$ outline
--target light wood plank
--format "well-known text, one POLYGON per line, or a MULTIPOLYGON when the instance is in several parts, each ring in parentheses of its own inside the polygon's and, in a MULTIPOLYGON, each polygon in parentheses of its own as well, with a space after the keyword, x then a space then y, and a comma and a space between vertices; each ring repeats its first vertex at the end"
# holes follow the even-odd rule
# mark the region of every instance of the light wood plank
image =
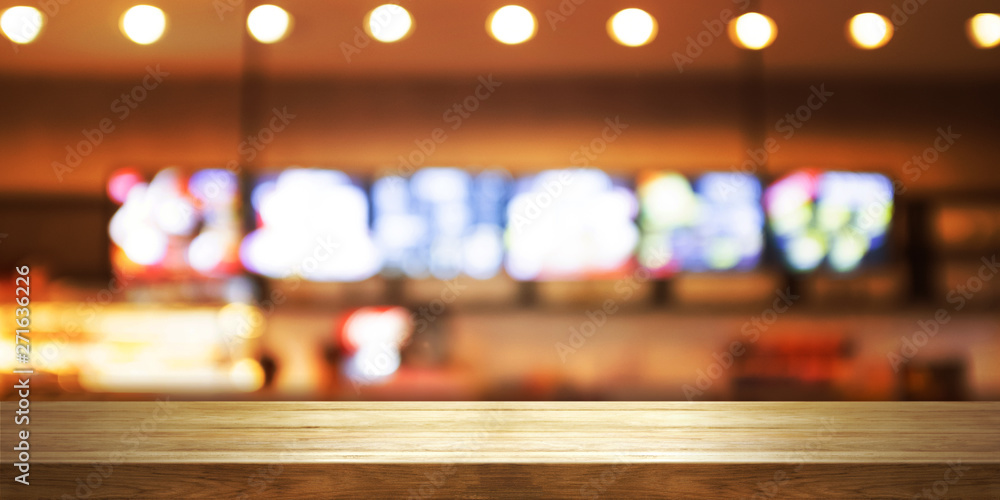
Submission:
MULTIPOLYGON (((120 453, 123 463, 219 464, 262 463, 302 464, 329 463, 522 463, 801 464, 931 464, 957 460, 988 464, 1000 464, 1000 402, 957 403, 748 403, 718 402, 624 403, 620 402, 554 403, 516 402, 494 403, 326 402, 34 402, 31 407, 32 464, 86 464, 108 460, 111 453, 120 453)), ((2 462, 12 462, 13 404, 5 401, 0 408, 4 424, 2 462)))

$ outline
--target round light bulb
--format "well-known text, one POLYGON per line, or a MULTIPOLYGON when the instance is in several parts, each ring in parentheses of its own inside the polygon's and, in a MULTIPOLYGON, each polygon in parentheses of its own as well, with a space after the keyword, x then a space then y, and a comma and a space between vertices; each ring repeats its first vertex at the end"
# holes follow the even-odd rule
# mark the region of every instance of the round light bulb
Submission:
POLYGON ((856 47, 867 50, 875 49, 883 46, 888 43, 893 34, 893 26, 887 18, 878 14, 869 12, 856 15, 849 22, 848 29, 851 41, 856 47))
POLYGON ((285 38, 290 31, 291 17, 283 8, 274 5, 266 4, 254 8, 249 14, 247 18, 247 29, 253 38, 262 43, 268 44, 275 43, 285 38))
POLYGON ((969 19, 967 23, 967 32, 970 39, 977 48, 986 49, 995 47, 1000 45, 1000 15, 992 13, 980 13, 969 19))
POLYGON ((156 7, 148 5, 136 5, 127 10, 121 18, 120 27, 122 31, 129 39, 138 44, 143 45, 151 44, 159 40, 165 31, 166 23, 166 18, 162 10, 156 7))
POLYGON ((777 35, 777 28, 775 22, 769 17, 759 13, 753 12, 741 15, 729 23, 729 35, 734 44, 740 47, 753 50, 760 50, 772 44, 777 35))
POLYGON ((391 4, 384 4, 373 9, 366 17, 364 25, 367 33, 376 40, 385 43, 390 43, 402 40, 412 32, 413 24, 413 19, 407 10, 399 5, 391 4))
POLYGON ((629 8, 617 13, 609 19, 607 27, 611 38, 623 46, 636 47, 648 44, 655 38, 657 31, 657 23, 651 15, 641 9, 629 8))
POLYGON ((25 44, 30 43, 35 40, 40 33, 44 23, 44 18, 41 12, 37 8, 26 6, 15 6, 4 11, 0 17, 0 29, 8 39, 17 44, 25 44))
POLYGON ((535 35, 537 28, 537 22, 532 13, 523 7, 515 5, 507 5, 494 12, 487 21, 488 30, 495 40, 510 45, 523 43, 529 40, 535 35))

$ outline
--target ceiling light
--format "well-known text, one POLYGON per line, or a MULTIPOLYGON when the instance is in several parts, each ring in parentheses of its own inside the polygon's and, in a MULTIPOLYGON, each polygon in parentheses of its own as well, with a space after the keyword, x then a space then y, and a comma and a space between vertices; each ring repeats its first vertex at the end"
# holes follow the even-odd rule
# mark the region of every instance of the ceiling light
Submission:
POLYGON ((148 5, 136 5, 127 10, 123 15, 120 22, 120 28, 125 35, 134 42, 141 45, 152 44, 161 38, 166 26, 166 19, 162 10, 156 7, 148 5))
POLYGON ((777 33, 776 25, 772 19, 767 16, 758 13, 753 12, 742 15, 729 23, 729 35, 734 44, 740 47, 753 50, 759 50, 767 47, 775 40, 777 33))
POLYGON ((992 13, 980 13, 969 19, 967 23, 967 31, 970 39, 976 47, 985 49, 995 47, 1000 44, 1000 15, 992 13))
POLYGON ((275 5, 266 4, 255 7, 249 14, 247 18, 247 29, 253 38, 262 43, 269 44, 277 42, 285 38, 290 30, 291 18, 287 11, 275 5))
POLYGON ((516 5, 507 5, 494 12, 488 19, 487 24, 488 30, 497 41, 510 45, 523 43, 533 37, 537 28, 535 17, 526 8, 516 5))
POLYGON ((850 21, 848 27, 851 42, 858 48, 869 50, 881 47, 888 43, 893 34, 893 26, 887 18, 878 14, 869 12, 856 15, 850 21))
POLYGON ((648 44, 655 38, 657 30, 657 23, 651 15, 641 9, 629 8, 619 12, 609 19, 607 27, 610 35, 619 44, 630 47, 636 47, 648 44))
POLYGON ((16 44, 26 44, 31 42, 36 39, 40 32, 44 23, 44 19, 41 12, 37 8, 26 6, 15 6, 4 11, 0 18, 0 28, 6 37, 16 44))
POLYGON ((406 9, 398 5, 392 4, 387 4, 374 8, 366 17, 364 25, 367 33, 376 40, 385 43, 392 43, 403 39, 412 31, 413 23, 412 18, 406 9))

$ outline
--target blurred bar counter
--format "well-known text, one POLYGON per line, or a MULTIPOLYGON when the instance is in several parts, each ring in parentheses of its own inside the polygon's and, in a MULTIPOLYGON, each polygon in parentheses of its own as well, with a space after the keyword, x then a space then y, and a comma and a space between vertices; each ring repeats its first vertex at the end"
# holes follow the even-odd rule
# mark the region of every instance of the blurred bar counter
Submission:
MULTIPOLYGON (((937 497, 996 498, 1000 493, 1000 402, 806 403, 613 403, 197 402, 151 402, 39 402, 31 404, 31 485, 26 487, 4 480, 4 498, 95 496, 102 498, 362 498, 387 497, 535 498, 545 496, 597 498, 738 497, 914 498, 929 492, 937 497)), ((14 462, 14 429, 5 426, 1 455, 5 470, 14 462)), ((16 404, 4 401, 0 417, 12 420, 16 404)))
MULTIPOLYGON (((623 308, 613 315, 592 306, 515 309, 491 308, 460 308, 443 315, 404 347, 398 369, 381 379, 352 377, 343 372, 344 358, 337 345, 340 326, 353 309, 287 306, 270 314, 241 303, 191 305, 111 303, 91 313, 74 302, 40 302, 32 305, 33 396, 39 400, 151 400, 164 393, 186 400, 485 400, 489 401, 560 400, 692 400, 783 401, 995 400, 1000 398, 1000 319, 993 310, 965 311, 940 324, 926 307, 881 311, 830 311, 804 304, 779 316, 756 306, 724 309, 692 308, 623 308)), ((14 383, 13 330, 0 334, 1 396, 8 400, 14 383)), ((13 317, 12 307, 0 305, 0 313, 13 317)))

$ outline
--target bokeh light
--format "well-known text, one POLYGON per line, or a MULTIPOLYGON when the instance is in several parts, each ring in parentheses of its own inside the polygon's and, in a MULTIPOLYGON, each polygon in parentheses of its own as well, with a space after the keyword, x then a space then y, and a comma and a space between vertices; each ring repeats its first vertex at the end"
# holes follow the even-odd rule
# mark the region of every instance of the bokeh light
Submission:
POLYGON ((145 45, 151 44, 160 39, 166 29, 166 18, 164 12, 159 8, 148 5, 136 5, 127 10, 123 15, 120 22, 120 29, 129 39, 138 44, 145 45))
POLYGON ((249 14, 247 18, 247 28, 252 37, 258 41, 265 44, 275 43, 285 38, 289 34, 291 23, 291 17, 286 10, 274 5, 266 4, 255 7, 249 14))
POLYGON ((523 7, 515 5, 507 5, 499 9, 489 16, 487 23, 488 30, 492 37, 502 43, 510 45, 523 43, 529 40, 535 35, 537 28, 537 22, 532 13, 523 7))
POLYGON ((389 176, 378 179, 372 186, 372 206, 374 214, 373 234, 385 258, 385 274, 392 276, 405 275, 412 278, 424 278, 429 275, 439 279, 453 279, 461 274, 478 279, 489 279, 499 272, 503 259, 503 229, 506 205, 511 183, 508 173, 498 170, 486 170, 474 176, 463 169, 437 167, 418 170, 412 177, 389 176))
POLYGON ((407 37, 413 30, 413 18, 406 9, 398 5, 392 4, 384 4, 373 9, 366 17, 364 25, 366 32, 375 40, 385 43, 397 42, 407 37))
POLYGON ((209 169, 197 171, 188 177, 176 168, 161 169, 148 184, 142 175, 132 167, 115 171, 110 177, 107 188, 108 196, 121 205, 112 217, 109 228, 112 244, 112 260, 116 270, 139 274, 145 278, 189 275, 202 276, 218 276, 231 275, 239 270, 238 247, 241 235, 237 188, 238 182, 234 174, 225 169, 209 169))
POLYGON ((850 21, 848 27, 851 42, 858 48, 869 50, 879 48, 888 43, 892 37, 893 33, 893 27, 890 21, 885 17, 875 13, 868 12, 856 15, 850 21))
POLYGON ((240 259, 249 270, 271 278, 288 278, 299 276, 311 281, 328 282, 347 282, 364 280, 376 274, 382 268, 382 257, 371 236, 369 228, 369 203, 367 194, 354 180, 342 172, 333 170, 292 168, 274 176, 262 178, 253 189, 251 201, 257 215, 258 227, 243 240, 240 250, 240 259))
POLYGON ((693 187, 683 175, 671 172, 653 172, 640 175, 637 188, 640 206, 640 226, 642 234, 638 257, 640 265, 652 271, 658 276, 665 276, 677 271, 719 271, 752 269, 758 264, 763 250, 763 213, 760 207, 761 186, 758 180, 750 175, 734 173, 709 173, 698 178, 693 187))
POLYGON ((40 33, 45 21, 44 17, 40 11, 36 8, 28 6, 16 6, 5 10, 0 17, 0 29, 8 39, 17 44, 26 44, 30 43, 36 39, 40 33))
POLYGON ((969 19, 967 23, 967 33, 971 41, 976 48, 986 49, 995 47, 1000 45, 1000 15, 992 13, 980 13, 969 19))
POLYGON ((250 392, 258 390, 264 385, 265 379, 265 373, 260 363, 254 359, 246 358, 233 364, 229 373, 230 380, 235 389, 245 392, 250 392))
POLYGON ((655 19, 645 11, 635 8, 628 8, 617 13, 608 20, 608 32, 612 39, 622 45, 630 47, 636 47, 648 44, 655 38, 657 31, 657 24, 655 19))
POLYGON ((544 171, 536 175, 519 179, 514 194, 507 208, 506 242, 508 251, 506 265, 507 273, 516 280, 570 280, 604 276, 629 269, 633 262, 633 254, 639 242, 639 232, 635 220, 639 207, 634 193, 624 182, 596 169, 563 169, 544 171))
POLYGON ((777 28, 775 22, 767 16, 753 11, 742 15, 730 22, 729 27, 729 34, 732 42, 739 47, 754 50, 760 50, 772 44, 777 35, 777 28))
POLYGON ((814 270, 825 261, 834 272, 848 272, 857 269, 865 258, 885 244, 893 212, 893 190, 891 181, 884 175, 872 173, 827 172, 808 169, 792 173, 773 183, 765 193, 764 204, 769 224, 779 249, 789 267, 794 271, 803 272, 814 270))

